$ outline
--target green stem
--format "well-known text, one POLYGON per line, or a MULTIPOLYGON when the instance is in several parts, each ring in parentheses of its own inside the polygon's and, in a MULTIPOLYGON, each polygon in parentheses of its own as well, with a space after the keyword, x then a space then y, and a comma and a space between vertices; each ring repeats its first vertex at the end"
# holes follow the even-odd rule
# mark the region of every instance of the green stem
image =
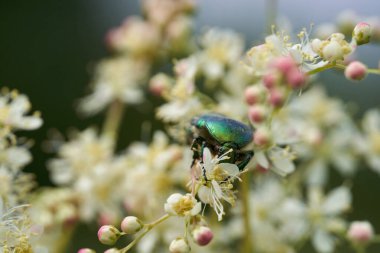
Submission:
POLYGON ((106 117, 103 128, 103 135, 111 139, 113 143, 113 146, 115 146, 118 132, 122 118, 124 111, 125 108, 122 102, 116 100, 112 102, 112 103, 108 109, 106 116, 106 117))
POLYGON ((55 248, 54 252, 60 253, 64 253, 66 250, 69 243, 70 242, 75 230, 76 226, 72 226, 72 227, 65 229, 62 231, 56 244, 55 243, 55 248))
POLYGON ((242 176, 241 191, 241 197, 243 208, 244 233, 243 244, 242 252, 252 253, 253 251, 252 238, 252 233, 250 223, 250 191, 250 177, 251 173, 247 172, 242 176))
POLYGON ((122 253, 123 253, 127 252, 139 242, 146 234, 156 226, 158 225, 169 218, 170 216, 168 213, 157 220, 149 224, 146 224, 145 227, 147 229, 140 234, 130 243, 124 248, 119 251, 122 253))
POLYGON ((367 69, 367 73, 375 74, 380 75, 380 69, 367 69))
MULTIPOLYGON (((314 69, 308 72, 307 71, 307 75, 311 75, 316 74, 323 71, 328 69, 335 68, 339 69, 344 70, 347 66, 340 64, 329 63, 322 67, 314 69)), ((367 73, 380 75, 380 69, 367 69, 367 73)))
POLYGON ((335 66, 337 65, 333 64, 329 63, 331 64, 326 64, 326 65, 312 70, 308 72, 307 71, 307 75, 311 75, 316 74, 325 70, 330 69, 334 67, 337 67, 335 66))

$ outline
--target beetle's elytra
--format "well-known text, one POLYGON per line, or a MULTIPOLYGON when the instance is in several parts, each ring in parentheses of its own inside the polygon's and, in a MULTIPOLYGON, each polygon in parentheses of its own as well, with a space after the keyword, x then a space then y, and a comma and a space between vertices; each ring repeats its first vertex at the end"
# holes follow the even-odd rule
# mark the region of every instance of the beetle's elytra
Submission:
POLYGON ((227 162, 236 163, 240 170, 243 170, 250 160, 253 155, 253 151, 243 151, 242 149, 250 143, 252 142, 253 135, 253 131, 251 127, 243 123, 218 114, 206 114, 193 118, 191 122, 192 127, 191 132, 193 141, 192 146, 194 163, 196 159, 202 159, 203 149, 205 146, 212 150, 219 156, 232 149, 232 150, 229 154, 230 159, 224 161, 227 162))

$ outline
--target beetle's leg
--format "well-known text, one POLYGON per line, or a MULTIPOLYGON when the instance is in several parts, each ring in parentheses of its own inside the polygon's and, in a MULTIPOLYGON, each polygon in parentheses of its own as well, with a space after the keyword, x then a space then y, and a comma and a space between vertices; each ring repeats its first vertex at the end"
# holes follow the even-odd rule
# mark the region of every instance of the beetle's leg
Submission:
POLYGON ((191 169, 194 165, 196 160, 202 157, 202 151, 201 153, 199 149, 203 146, 202 145, 203 141, 204 143, 204 139, 200 137, 196 137, 198 138, 194 138, 191 145, 191 149, 193 152, 193 158, 191 166, 191 169))
POLYGON ((208 181, 206 174, 206 171, 204 167, 203 153, 206 146, 206 141, 203 141, 201 146, 201 150, 200 155, 201 153, 200 161, 201 167, 202 165, 202 170, 203 176, 206 181, 208 181))
POLYGON ((204 164, 203 157, 203 153, 207 143, 202 137, 198 137, 194 139, 191 146, 191 150, 193 151, 193 160, 191 166, 192 169, 195 164, 196 160, 198 160, 199 159, 203 176, 207 182, 206 172, 205 169, 203 165, 204 164))
POLYGON ((238 147, 235 145, 237 144, 229 143, 225 143, 219 148, 218 153, 218 157, 225 155, 229 157, 226 159, 220 161, 223 163, 235 163, 236 161, 236 154, 238 147))
POLYGON ((243 151, 245 152, 241 152, 240 155, 242 155, 242 159, 239 160, 241 160, 237 165, 240 171, 242 171, 250 161, 254 154, 253 151, 243 151))

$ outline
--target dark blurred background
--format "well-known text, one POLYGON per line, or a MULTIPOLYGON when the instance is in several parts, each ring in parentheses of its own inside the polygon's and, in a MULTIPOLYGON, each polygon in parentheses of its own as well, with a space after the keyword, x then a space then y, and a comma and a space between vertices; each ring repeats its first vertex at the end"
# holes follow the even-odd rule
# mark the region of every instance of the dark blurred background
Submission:
MULTIPOLYGON (((35 110, 41 111, 45 123, 41 129, 23 135, 34 137, 35 144, 32 149, 34 160, 27 170, 36 172, 40 185, 50 185, 45 163, 50 156, 41 151, 41 144, 47 137, 47 131, 53 127, 65 134, 69 128, 83 129, 89 125, 100 124, 103 115, 90 118, 81 118, 75 111, 75 102, 85 94, 87 85, 91 78, 91 70, 94 63, 107 55, 104 38, 109 29, 120 24, 126 16, 139 13, 139 4, 137 0, 11 0, 0 0, 0 87, 5 86, 16 89, 28 95, 35 110)), ((265 3, 269 0, 199 0, 199 8, 195 18, 197 31, 201 31, 204 26, 216 26, 234 29, 243 34, 249 47, 262 42, 265 34, 265 3)), ((279 15, 287 17, 293 25, 294 32, 304 27, 309 27, 311 23, 317 24, 335 19, 337 14, 345 9, 354 9, 359 15, 372 16, 379 16, 380 1, 337 0, 331 1, 280 0, 278 6, 279 15)), ((351 104, 352 113, 359 118, 366 109, 380 106, 380 77, 370 75, 364 82, 353 83, 346 80, 340 75, 331 71, 322 75, 322 80, 328 81, 326 87, 330 95, 336 96, 351 104)), ((380 176, 367 170, 362 170, 358 175, 354 187, 354 208, 350 219, 368 219, 373 221, 376 229, 380 232, 380 187, 380 176)), ((129 128, 128 135, 124 133, 120 137, 125 144, 134 140, 140 140, 141 126, 145 117, 140 114, 141 109, 128 108, 125 114, 134 116, 123 122, 123 128, 129 128)), ((365 45, 359 49, 359 58, 372 67, 377 67, 380 56, 380 46, 365 45)), ((153 108, 148 106, 142 109, 149 115, 153 115, 153 108)), ((372 252, 379 252, 374 247, 372 252)))

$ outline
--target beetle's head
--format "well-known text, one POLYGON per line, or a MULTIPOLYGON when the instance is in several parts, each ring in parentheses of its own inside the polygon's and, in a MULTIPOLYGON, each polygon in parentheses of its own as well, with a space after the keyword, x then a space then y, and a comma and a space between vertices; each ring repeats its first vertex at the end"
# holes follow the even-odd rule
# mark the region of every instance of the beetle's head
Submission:
POLYGON ((198 132, 197 125, 199 118, 200 117, 193 117, 190 121, 190 122, 186 127, 186 131, 187 141, 189 144, 192 143, 193 139, 197 138, 199 136, 198 132))

